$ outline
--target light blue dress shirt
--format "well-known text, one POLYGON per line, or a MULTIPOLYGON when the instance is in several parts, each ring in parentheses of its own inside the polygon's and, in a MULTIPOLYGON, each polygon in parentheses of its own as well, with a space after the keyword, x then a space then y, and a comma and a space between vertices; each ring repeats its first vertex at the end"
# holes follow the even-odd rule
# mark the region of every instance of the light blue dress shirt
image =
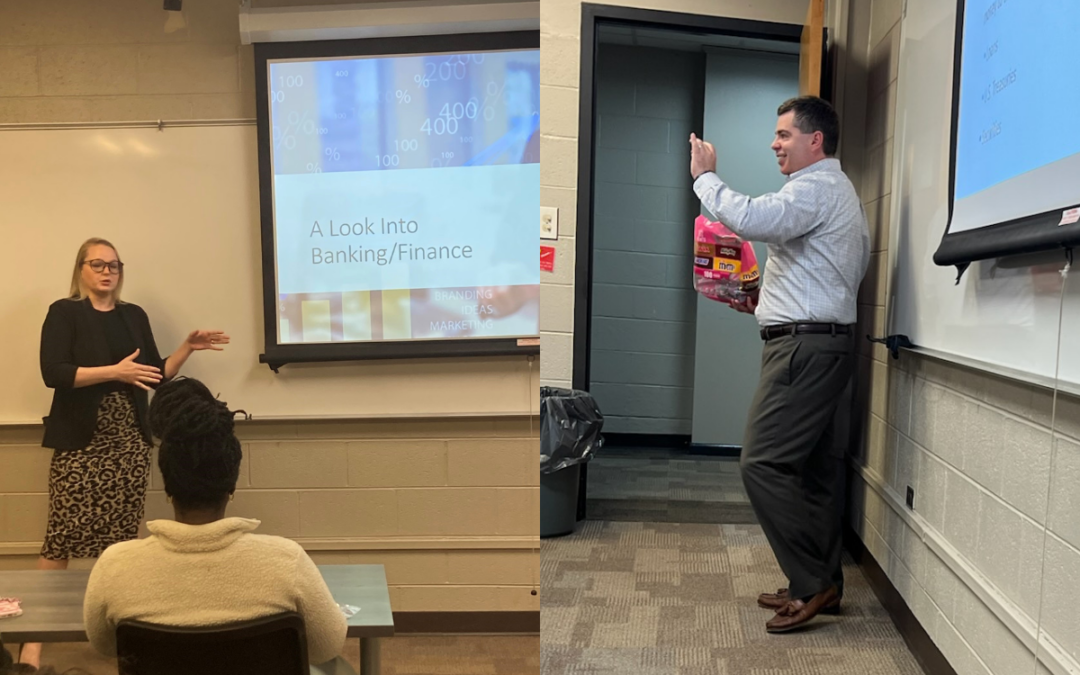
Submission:
POLYGON ((704 207, 718 220, 743 239, 768 244, 768 253, 756 315, 759 324, 765 326, 799 322, 854 324, 856 320, 858 290, 868 266, 870 251, 869 231, 864 210, 851 182, 841 170, 839 159, 826 158, 790 175, 781 191, 752 198, 732 190, 714 173, 704 173, 694 182, 694 190, 704 207))

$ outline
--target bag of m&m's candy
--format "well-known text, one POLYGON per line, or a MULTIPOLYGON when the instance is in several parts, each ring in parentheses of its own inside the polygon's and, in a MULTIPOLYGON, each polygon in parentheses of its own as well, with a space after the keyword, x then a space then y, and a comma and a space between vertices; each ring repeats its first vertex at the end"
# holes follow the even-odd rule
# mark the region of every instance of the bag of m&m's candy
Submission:
POLYGON ((741 239, 720 222, 711 221, 702 214, 695 219, 694 234, 695 255, 694 260, 694 287, 697 292, 713 300, 731 305, 744 301, 748 295, 760 287, 760 275, 755 252, 752 244, 741 239))

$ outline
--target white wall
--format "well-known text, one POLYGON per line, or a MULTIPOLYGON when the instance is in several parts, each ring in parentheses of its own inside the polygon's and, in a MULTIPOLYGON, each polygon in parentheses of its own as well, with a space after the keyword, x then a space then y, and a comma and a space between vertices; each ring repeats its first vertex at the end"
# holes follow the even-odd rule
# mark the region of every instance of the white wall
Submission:
MULTIPOLYGON (((1080 623, 1075 620, 1072 590, 1080 576, 1080 519, 1080 401, 1054 392, 908 353, 898 361, 866 342, 861 352, 855 420, 859 431, 852 458, 856 476, 851 497, 851 523, 957 673, 1005 675, 1080 672, 1080 623), (903 505, 908 485, 914 489, 914 511, 903 505)), ((848 19, 842 156, 871 218, 874 257, 860 296, 860 334, 883 332, 891 273, 888 262, 898 209, 892 194, 892 145, 902 0, 853 1, 848 19)))

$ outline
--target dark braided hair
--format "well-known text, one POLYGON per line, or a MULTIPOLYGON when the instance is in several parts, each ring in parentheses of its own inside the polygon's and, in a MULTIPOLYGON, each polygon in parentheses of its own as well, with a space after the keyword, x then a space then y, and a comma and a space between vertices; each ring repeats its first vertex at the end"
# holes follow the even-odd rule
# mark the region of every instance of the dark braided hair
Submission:
POLYGON ((201 381, 189 378, 177 378, 158 387, 150 405, 149 418, 153 434, 161 440, 158 464, 164 479, 165 490, 180 508, 214 508, 220 506, 235 489, 242 456, 241 445, 234 432, 234 415, 224 402, 218 400, 201 381))

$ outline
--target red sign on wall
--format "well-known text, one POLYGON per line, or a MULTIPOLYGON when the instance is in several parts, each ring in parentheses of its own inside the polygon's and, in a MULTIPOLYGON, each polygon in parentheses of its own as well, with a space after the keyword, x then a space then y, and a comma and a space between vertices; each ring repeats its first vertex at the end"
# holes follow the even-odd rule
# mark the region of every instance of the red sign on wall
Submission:
POLYGON ((552 246, 540 246, 540 267, 541 271, 552 272, 554 271, 555 254, 555 248, 552 246))

